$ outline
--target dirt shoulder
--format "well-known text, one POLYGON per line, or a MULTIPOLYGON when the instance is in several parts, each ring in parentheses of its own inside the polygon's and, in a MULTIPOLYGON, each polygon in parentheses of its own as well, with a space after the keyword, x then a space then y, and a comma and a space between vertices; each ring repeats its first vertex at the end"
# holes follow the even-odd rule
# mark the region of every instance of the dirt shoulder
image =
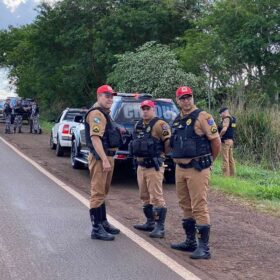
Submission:
MULTIPOLYGON (((233 199, 219 192, 210 189, 209 196, 209 205, 212 223, 210 242, 213 258, 209 260, 202 260, 196 261, 189 258, 187 253, 179 252, 170 249, 170 243, 184 240, 181 224, 182 213, 178 206, 174 185, 165 185, 164 188, 168 209, 166 225, 166 237, 161 240, 151 240, 145 233, 137 232, 140 236, 144 238, 203 279, 278 279, 280 274, 280 218, 259 212, 237 199, 233 199)), ((24 134, 4 134, 4 126, 0 123, 0 136, 19 149, 46 169, 85 196, 89 196, 89 176, 87 170, 73 170, 68 156, 56 157, 54 152, 49 147, 49 134, 35 135, 27 133, 29 127, 23 126, 24 134)), ((108 212, 115 218, 136 232, 131 225, 143 220, 137 185, 135 178, 128 178, 125 172, 118 170, 115 175, 108 199, 108 212)))

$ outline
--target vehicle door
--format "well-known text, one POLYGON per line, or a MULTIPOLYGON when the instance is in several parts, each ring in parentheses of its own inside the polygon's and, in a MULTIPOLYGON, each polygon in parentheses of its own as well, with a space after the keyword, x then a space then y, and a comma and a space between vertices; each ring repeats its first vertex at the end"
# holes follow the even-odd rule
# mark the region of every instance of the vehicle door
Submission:
POLYGON ((52 132, 54 143, 57 143, 57 137, 59 129, 61 123, 61 119, 62 120, 65 113, 66 112, 62 112, 55 121, 55 123, 52 129, 52 132))

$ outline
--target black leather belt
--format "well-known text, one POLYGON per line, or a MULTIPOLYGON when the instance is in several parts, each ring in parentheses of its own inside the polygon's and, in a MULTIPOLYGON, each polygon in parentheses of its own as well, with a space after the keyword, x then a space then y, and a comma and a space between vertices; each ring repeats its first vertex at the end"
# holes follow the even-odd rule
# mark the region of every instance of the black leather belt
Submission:
POLYGON ((160 166, 161 167, 163 163, 162 159, 158 158, 152 159, 153 158, 149 159, 151 158, 146 158, 142 161, 137 161, 137 164, 142 167, 149 168, 156 168, 156 170, 158 170, 160 166))
POLYGON ((206 156, 202 156, 196 159, 192 159, 188 164, 178 163, 178 166, 185 169, 192 168, 196 169, 196 170, 200 171, 207 168, 211 166, 212 162, 212 159, 210 155, 204 155, 206 156))
POLYGON ((178 166, 185 169, 192 168, 193 166, 192 162, 191 162, 187 164, 179 163, 178 162, 178 166))

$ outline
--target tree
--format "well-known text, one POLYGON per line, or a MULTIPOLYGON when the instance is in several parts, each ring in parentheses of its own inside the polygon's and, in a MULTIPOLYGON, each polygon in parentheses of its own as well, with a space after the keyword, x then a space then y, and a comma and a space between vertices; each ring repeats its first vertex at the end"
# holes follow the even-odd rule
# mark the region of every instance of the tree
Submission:
POLYGON ((22 96, 37 97, 46 109, 56 112, 67 106, 79 106, 92 103, 95 97, 93 93, 98 86, 106 81, 107 74, 112 71, 112 65, 116 62, 115 55, 128 51, 132 51, 147 41, 154 40, 170 44, 174 38, 182 34, 189 24, 181 15, 179 11, 166 4, 165 1, 135 0, 119 1, 110 0, 106 1, 98 0, 64 0, 58 2, 52 7, 45 3, 38 7, 39 14, 34 23, 28 26, 20 28, 12 28, 6 31, 2 35, 9 39, 6 44, 0 47, 0 64, 11 67, 11 77, 16 81, 18 93, 22 96))
POLYGON ((119 91, 128 92, 144 92, 153 94, 156 97, 161 97, 174 98, 174 94, 178 86, 187 85, 192 87, 195 92, 197 97, 205 97, 205 89, 202 82, 195 75, 184 72, 180 67, 175 54, 169 47, 152 41, 145 43, 142 47, 137 48, 135 52, 127 52, 121 55, 117 55, 118 62, 114 65, 112 73, 109 74, 108 78, 108 82, 114 85, 119 91))
POLYGON ((225 91, 232 96, 236 103, 242 107, 244 103, 252 99, 253 94, 257 94, 257 101, 262 102, 269 101, 273 103, 278 95, 279 79, 279 34, 278 30, 280 17, 278 0, 260 0, 256 1, 246 0, 224 0, 222 1, 216 1, 211 10, 206 13, 203 18, 199 19, 196 23, 196 27, 186 32, 184 38, 185 46, 181 49, 180 54, 184 65, 184 69, 193 71, 206 76, 213 91, 217 92, 221 91, 225 91))

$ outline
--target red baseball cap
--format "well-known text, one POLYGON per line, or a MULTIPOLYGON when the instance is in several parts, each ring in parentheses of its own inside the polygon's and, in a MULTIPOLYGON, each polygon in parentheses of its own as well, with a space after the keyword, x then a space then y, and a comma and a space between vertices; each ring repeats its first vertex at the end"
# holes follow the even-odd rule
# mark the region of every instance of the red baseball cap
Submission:
POLYGON ((111 86, 107 85, 103 85, 99 87, 98 86, 97 93, 97 94, 108 93, 112 93, 110 94, 116 95, 117 93, 113 90, 111 86))
POLYGON ((180 98, 180 97, 184 95, 188 95, 192 96, 193 95, 192 93, 192 89, 190 87, 184 86, 182 86, 178 88, 176 92, 176 97, 180 98))
POLYGON ((155 107, 155 103, 151 100, 144 100, 141 104, 141 108, 145 107, 145 106, 154 108, 155 107))

